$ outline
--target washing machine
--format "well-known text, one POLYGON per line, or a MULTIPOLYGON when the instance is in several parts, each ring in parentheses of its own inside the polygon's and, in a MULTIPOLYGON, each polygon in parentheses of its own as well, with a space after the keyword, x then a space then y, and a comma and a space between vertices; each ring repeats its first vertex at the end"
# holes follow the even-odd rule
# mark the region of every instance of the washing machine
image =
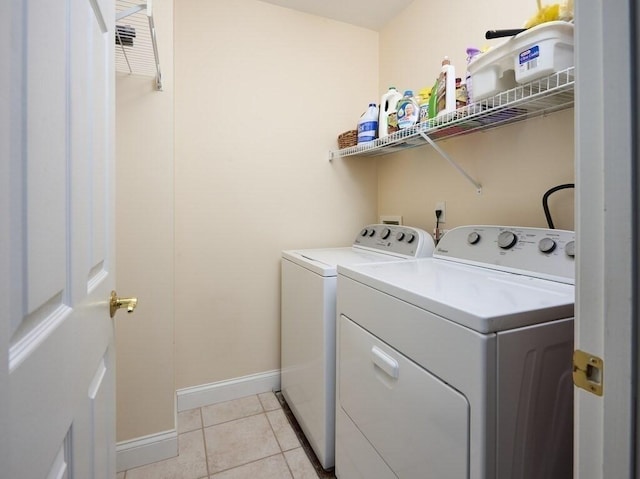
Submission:
POLYGON ((336 264, 382 263, 393 261, 404 261, 433 254, 434 240, 425 231, 408 226, 375 224, 366 226, 357 235, 352 245, 347 247, 282 251, 281 326, 281 392, 324 469, 331 469, 334 465, 335 423, 335 392, 336 264))
POLYGON ((551 479, 572 479, 573 439, 573 395, 572 372, 574 293, 574 233, 569 231, 495 226, 467 226, 450 230, 441 240, 431 258, 373 264, 338 266, 337 297, 338 329, 337 338, 336 476, 340 479, 551 479))

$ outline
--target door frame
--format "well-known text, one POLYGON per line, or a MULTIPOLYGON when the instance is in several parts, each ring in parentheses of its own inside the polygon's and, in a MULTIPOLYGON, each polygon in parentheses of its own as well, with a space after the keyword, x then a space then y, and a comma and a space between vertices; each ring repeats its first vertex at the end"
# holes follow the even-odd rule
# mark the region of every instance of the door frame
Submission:
POLYGON ((577 267, 576 272, 576 348, 603 359, 603 396, 597 396, 581 389, 575 388, 575 423, 574 474, 578 477, 636 477, 636 415, 635 396, 638 385, 636 361, 637 347, 638 250, 638 190, 637 147, 634 132, 638 132, 636 71, 638 51, 634 20, 637 16, 632 0, 611 0, 606 2, 575 2, 576 16, 576 122, 575 126, 577 267))
MULTIPOLYGON (((0 319, 0 351, 9 351, 9 302, 11 298, 10 291, 10 260, 9 241, 10 183, 9 178, 10 162, 3 159, 10 158, 10 88, 11 84, 9 68, 2 68, 0 74, 0 159, 0 192, 0 319)), ((0 3, 0 58, 4 59, 4 63, 10 65, 11 49, 11 20, 12 2, 4 1, 0 3)), ((6 388, 0 387, 0 431, 8 431, 8 392, 6 388)), ((9 437, 5 434, 0 434, 0 464, 8 464, 9 437)), ((0 358, 0 385, 8 385, 8 356, 3 354, 0 358)))

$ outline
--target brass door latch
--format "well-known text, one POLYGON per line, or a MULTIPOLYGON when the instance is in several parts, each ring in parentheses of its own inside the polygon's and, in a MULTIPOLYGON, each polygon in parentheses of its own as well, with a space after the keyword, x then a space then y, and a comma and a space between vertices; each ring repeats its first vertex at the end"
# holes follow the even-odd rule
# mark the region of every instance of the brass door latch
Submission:
POLYGON ((117 297, 117 293, 114 291, 112 291, 110 297, 110 316, 112 319, 115 315, 117 310, 121 308, 126 308, 127 313, 132 313, 137 305, 138 299, 134 297, 128 298, 121 298, 117 297))
POLYGON ((573 379, 574 385, 592 393, 598 396, 603 396, 603 379, 604 361, 600 358, 580 350, 575 350, 573 356, 573 379))

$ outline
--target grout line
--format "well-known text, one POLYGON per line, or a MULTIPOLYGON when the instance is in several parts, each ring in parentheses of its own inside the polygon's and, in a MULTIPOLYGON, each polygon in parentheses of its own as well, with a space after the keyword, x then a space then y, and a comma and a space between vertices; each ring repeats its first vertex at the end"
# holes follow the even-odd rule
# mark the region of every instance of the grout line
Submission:
POLYGON ((209 466, 208 457, 208 452, 207 445, 206 436, 204 432, 204 424, 202 412, 202 408, 198 408, 199 410, 201 425, 201 431, 203 442, 204 449, 205 463, 207 475, 208 478, 211 474, 209 466))
POLYGON ((269 419, 268 415, 265 413, 264 414, 266 419, 269 425, 273 435, 279 447, 281 453, 283 453, 284 452, 277 435, 272 423, 271 422, 269 419))
MULTIPOLYGON (((253 396, 256 396, 261 409, 261 411, 259 412, 252 413, 235 418, 227 420, 217 423, 209 425, 205 425, 202 413, 202 408, 210 406, 209 404, 200 408, 201 414, 202 427, 207 428, 224 424, 238 420, 255 416, 259 414, 262 414, 266 412, 258 396, 256 395, 251 395, 249 396, 245 396, 241 398, 225 401, 223 402, 231 402, 253 396)), ((219 404, 223 403, 215 403, 211 405, 211 406, 219 404)))
POLYGON ((300 442, 302 448, 304 452, 309 460, 319 479, 335 479, 334 467, 327 471, 324 470, 312 449, 307 439, 301 429, 291 410, 287 404, 281 392, 278 391, 274 393, 280 403, 286 419, 288 420, 300 442))
MULTIPOLYGON (((210 475, 218 474, 222 473, 243 467, 247 465, 259 462, 269 458, 274 457, 279 455, 283 456, 283 459, 289 468, 288 461, 287 463, 286 458, 282 452, 272 454, 258 459, 252 460, 248 462, 230 467, 231 468, 224 469, 211 474, 210 475)), ((292 477, 293 479, 293 473, 291 473, 292 477)))
POLYGON ((232 419, 226 420, 225 421, 205 426, 203 423, 203 428, 209 428, 217 426, 244 419, 256 416, 262 414, 266 414, 264 411, 262 412, 252 413, 248 415, 243 416, 232 419))
POLYGON ((292 478, 293 479, 295 479, 295 475, 287 458, 284 454, 284 452, 281 452, 282 455, 286 465, 292 478))

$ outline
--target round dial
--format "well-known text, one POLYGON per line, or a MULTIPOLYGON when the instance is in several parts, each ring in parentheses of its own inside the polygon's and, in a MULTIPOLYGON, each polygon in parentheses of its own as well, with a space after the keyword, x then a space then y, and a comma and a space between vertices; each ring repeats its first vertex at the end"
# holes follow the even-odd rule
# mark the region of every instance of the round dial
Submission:
POLYGON ((390 236, 391 232, 389 228, 384 228, 381 235, 382 239, 386 239, 390 236))
POLYGON ((513 247, 517 242, 517 236, 513 232, 509 231, 504 231, 499 234, 498 239, 498 246, 503 249, 509 249, 513 247))
POLYGON ((481 237, 480 236, 477 232, 470 232, 467 238, 467 242, 471 245, 473 245, 477 244, 480 240, 481 237))
POLYGON ((546 237, 541 240, 540 240, 538 244, 539 250, 543 253, 549 253, 553 252, 556 248, 556 243, 553 239, 546 237))
POLYGON ((415 235, 412 233, 408 233, 406 237, 407 237, 407 243, 411 244, 415 239, 415 235))
POLYGON ((373 237, 374 236, 376 232, 375 229, 371 229, 368 234, 369 237, 373 237))
POLYGON ((402 241, 404 239, 405 235, 403 232, 398 232, 396 235, 396 240, 398 241, 402 241))
POLYGON ((567 243, 565 247, 565 251, 566 255, 572 258, 576 257, 575 256, 575 241, 571 241, 567 243))
POLYGON ((361 236, 364 237, 366 237, 368 235, 369 231, 367 228, 364 228, 361 232, 361 236))

